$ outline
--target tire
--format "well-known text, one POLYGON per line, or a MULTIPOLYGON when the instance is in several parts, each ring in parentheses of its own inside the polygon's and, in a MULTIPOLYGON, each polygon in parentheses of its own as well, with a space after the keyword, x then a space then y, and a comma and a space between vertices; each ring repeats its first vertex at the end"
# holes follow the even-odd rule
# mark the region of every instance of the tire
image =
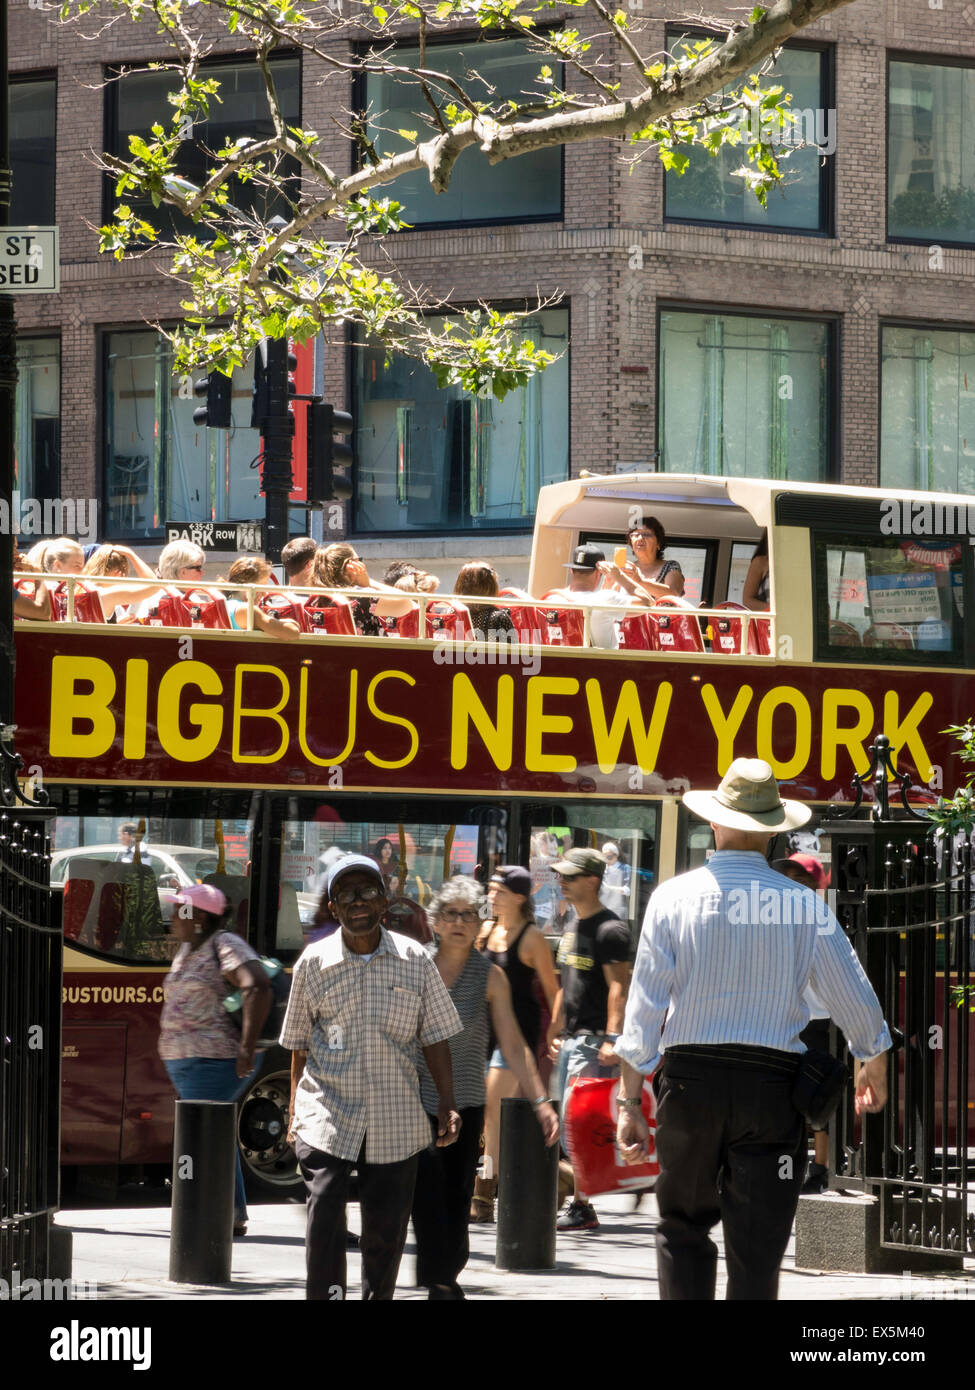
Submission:
POLYGON ((286 1115, 290 1100, 290 1054, 279 1048, 268 1050, 259 1074, 239 1102, 237 1123, 238 1145, 248 1198, 282 1201, 304 1199, 307 1191, 298 1171, 294 1152, 286 1139, 286 1115))

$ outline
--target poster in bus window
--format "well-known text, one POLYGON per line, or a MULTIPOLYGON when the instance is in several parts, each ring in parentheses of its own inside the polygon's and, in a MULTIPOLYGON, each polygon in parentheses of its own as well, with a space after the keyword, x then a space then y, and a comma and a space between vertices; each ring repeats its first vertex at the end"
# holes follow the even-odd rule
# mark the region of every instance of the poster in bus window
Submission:
POLYGON ((867 582, 870 601, 870 614, 873 622, 906 625, 917 625, 929 619, 940 619, 941 609, 935 576, 931 571, 907 574, 886 574, 869 576, 867 582))
POLYGON ((830 549, 827 554, 827 563, 829 606, 830 617, 836 621, 856 623, 866 620, 868 598, 865 557, 862 551, 842 549, 830 549))

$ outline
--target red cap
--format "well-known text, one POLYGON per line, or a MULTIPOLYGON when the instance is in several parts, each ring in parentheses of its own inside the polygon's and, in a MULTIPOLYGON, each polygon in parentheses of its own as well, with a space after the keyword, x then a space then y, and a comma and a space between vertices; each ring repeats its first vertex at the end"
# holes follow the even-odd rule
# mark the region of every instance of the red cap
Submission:
POLYGON ((772 866, 782 872, 787 872, 787 866, 793 864, 800 868, 812 881, 812 887, 817 891, 825 890, 829 883, 829 877, 821 862, 812 854, 795 853, 787 858, 774 861, 772 866))

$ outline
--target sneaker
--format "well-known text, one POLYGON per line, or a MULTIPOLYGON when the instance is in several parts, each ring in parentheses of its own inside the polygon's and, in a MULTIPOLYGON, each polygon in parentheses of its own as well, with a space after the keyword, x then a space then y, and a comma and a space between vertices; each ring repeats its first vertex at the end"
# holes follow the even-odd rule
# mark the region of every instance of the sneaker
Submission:
POLYGON ((563 1212, 557 1221, 557 1231, 578 1231, 598 1229, 600 1224, 594 1209, 590 1203, 569 1199, 563 1212))
POLYGON ((811 1163, 804 1183, 801 1190, 803 1195, 818 1195, 828 1190, 828 1169, 823 1165, 811 1163))

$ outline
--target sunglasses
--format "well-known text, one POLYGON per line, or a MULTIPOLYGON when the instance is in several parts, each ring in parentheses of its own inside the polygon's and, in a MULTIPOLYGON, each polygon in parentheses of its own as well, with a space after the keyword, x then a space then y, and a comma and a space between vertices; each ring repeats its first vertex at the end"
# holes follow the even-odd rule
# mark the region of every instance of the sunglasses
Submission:
POLYGON ((346 907, 356 901, 371 902, 376 900, 383 895, 383 889, 376 885, 369 885, 355 889, 349 888, 340 890, 333 895, 332 900, 336 905, 346 907))
POLYGON ((203 564, 196 564, 194 565, 187 565, 181 568, 190 572, 202 572, 205 567, 203 564))

